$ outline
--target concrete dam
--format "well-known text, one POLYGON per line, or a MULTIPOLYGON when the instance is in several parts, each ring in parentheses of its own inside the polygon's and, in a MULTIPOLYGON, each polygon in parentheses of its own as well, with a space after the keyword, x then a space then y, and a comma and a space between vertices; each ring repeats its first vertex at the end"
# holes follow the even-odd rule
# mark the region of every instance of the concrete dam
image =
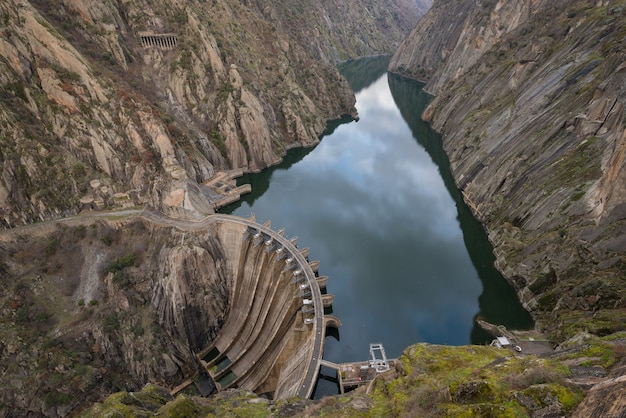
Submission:
POLYGON ((297 249, 297 238, 286 239, 284 230, 276 231, 271 229, 269 221, 262 225, 255 222, 254 218, 246 219, 228 215, 211 215, 199 222, 173 220, 146 213, 142 217, 153 222, 170 225, 184 231, 211 230, 222 245, 227 269, 230 273, 230 304, 222 327, 217 337, 206 347, 195 354, 202 371, 212 379, 218 391, 230 388, 241 388, 279 400, 294 396, 310 398, 317 380, 322 359, 326 327, 340 327, 340 320, 324 313, 324 307, 332 305, 333 295, 321 294, 326 285, 327 277, 317 277, 318 261, 309 262, 308 257, 309 249, 297 249))

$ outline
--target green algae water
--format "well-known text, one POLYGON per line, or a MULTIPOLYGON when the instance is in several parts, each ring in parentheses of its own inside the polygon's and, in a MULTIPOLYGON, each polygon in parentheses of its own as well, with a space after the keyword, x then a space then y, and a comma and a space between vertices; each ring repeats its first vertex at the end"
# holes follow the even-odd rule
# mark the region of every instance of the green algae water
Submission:
MULTIPOLYGON (((309 260, 321 260, 319 275, 329 277, 327 292, 335 296, 332 311, 343 323, 337 334, 326 336, 324 358, 335 363, 367 360, 370 343, 383 342, 388 358, 397 358, 405 347, 418 342, 453 345, 485 344, 490 338, 474 325, 476 317, 514 329, 532 328, 532 319, 519 303, 513 290, 493 266, 494 256, 482 226, 474 219, 455 186, 439 136, 419 118, 429 99, 417 82, 386 73, 388 58, 376 57, 344 63, 339 68, 355 91, 360 121, 331 124, 327 133, 315 148, 290 150, 281 165, 242 178, 239 182, 252 184, 252 193, 221 211, 245 217, 253 212, 260 223, 270 219, 274 228, 285 228, 287 237, 298 236, 298 247, 310 247, 309 260)), ((338 393, 334 372, 323 368, 322 373, 329 376, 318 381, 315 397, 338 393)))

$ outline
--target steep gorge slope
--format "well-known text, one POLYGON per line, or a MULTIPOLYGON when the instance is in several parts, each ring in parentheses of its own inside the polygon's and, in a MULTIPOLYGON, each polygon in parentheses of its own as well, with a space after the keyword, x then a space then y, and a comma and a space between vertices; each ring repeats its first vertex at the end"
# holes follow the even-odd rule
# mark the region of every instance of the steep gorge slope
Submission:
POLYGON ((438 1, 394 55, 389 69, 427 82, 425 88, 436 96, 423 116, 441 133, 456 181, 476 216, 485 224, 496 253, 498 267, 517 288, 521 299, 544 328, 560 341, 584 329, 602 335, 624 329, 626 314, 626 218, 624 194, 626 175, 624 156, 626 136, 626 44, 626 1, 475 1, 453 2, 438 1))
POLYGON ((403 8, 387 1, 387 8, 366 8, 362 1, 328 2, 307 20, 293 18, 284 10, 294 10, 300 2, 241 2, 232 0, 196 1, 108 1, 68 0, 52 3, 41 0, 9 0, 0 4, 0 220, 4 228, 85 209, 150 204, 172 214, 191 216, 212 211, 201 185, 218 171, 237 168, 254 172, 278 162, 287 148, 315 144, 327 120, 355 112, 353 95, 332 64, 334 59, 387 52, 418 18, 418 2, 402 2, 403 8), (321 46, 299 45, 306 32, 323 24, 326 30, 317 37, 321 46), (355 33, 338 29, 357 26, 359 35, 373 40, 357 49, 346 49, 355 33))
POLYGON ((148 382, 157 382, 171 388, 197 372, 195 354, 215 338, 226 315, 233 278, 224 256, 224 246, 213 229, 186 233, 175 228, 163 227, 135 218, 122 219, 118 216, 33 225, 25 231, 0 231, 0 370, 0 416, 66 416, 116 390, 136 390, 148 382))
POLYGON ((395 1, 361 0, 346 2, 331 0, 323 0, 319 2, 303 2, 295 0, 273 1, 245 1, 246 4, 254 4, 267 19, 290 35, 296 42, 309 50, 315 58, 333 64, 347 59, 370 55, 374 52, 381 54, 392 54, 403 39, 413 28, 419 17, 425 13, 432 4, 432 0, 401 0, 395 1))

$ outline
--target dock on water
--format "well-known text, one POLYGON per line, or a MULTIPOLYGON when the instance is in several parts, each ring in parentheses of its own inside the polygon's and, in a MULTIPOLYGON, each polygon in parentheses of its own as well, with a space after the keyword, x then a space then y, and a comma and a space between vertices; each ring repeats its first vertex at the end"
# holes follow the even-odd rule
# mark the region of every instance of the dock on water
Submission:
POLYGON ((388 360, 382 343, 370 343, 370 356, 369 360, 360 362, 342 363, 338 364, 325 360, 320 360, 320 365, 328 367, 337 371, 337 377, 341 394, 360 386, 365 385, 373 381, 378 374, 391 370, 395 365, 396 359, 388 360))

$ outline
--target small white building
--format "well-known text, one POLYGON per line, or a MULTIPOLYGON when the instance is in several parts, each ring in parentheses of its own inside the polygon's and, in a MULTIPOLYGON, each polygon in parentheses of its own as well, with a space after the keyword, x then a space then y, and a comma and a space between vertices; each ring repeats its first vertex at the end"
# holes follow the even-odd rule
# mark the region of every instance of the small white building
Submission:
POLYGON ((493 340, 490 345, 494 346, 499 348, 510 347, 511 345, 510 341, 505 337, 504 336, 500 336, 493 340))

